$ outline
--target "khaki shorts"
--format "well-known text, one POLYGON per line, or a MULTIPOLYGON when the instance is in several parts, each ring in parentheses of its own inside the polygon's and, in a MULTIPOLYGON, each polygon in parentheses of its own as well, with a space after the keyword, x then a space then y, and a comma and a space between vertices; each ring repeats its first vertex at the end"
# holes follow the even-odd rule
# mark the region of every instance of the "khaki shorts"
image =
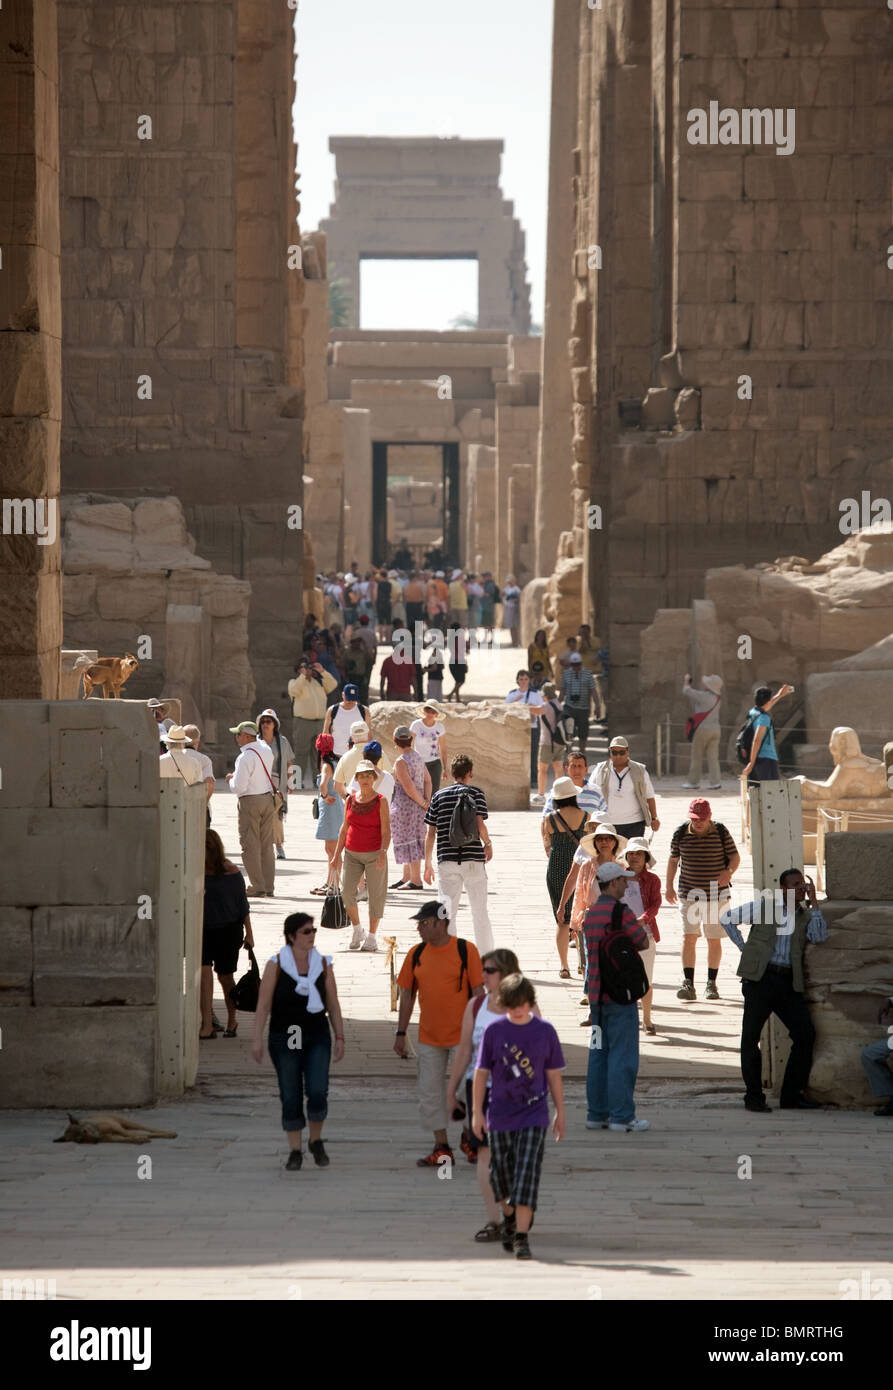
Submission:
POLYGON ((544 744, 540 742, 537 752, 537 760, 539 764, 549 765, 555 762, 560 764, 563 760, 563 751, 561 746, 554 745, 550 743, 544 744))
POLYGON ((719 922, 720 913, 726 910, 730 905, 731 896, 726 889, 724 895, 721 889, 720 897, 707 897, 695 898, 689 901, 680 900, 679 908, 682 918, 684 935, 702 935, 709 940, 722 939, 726 934, 719 922))

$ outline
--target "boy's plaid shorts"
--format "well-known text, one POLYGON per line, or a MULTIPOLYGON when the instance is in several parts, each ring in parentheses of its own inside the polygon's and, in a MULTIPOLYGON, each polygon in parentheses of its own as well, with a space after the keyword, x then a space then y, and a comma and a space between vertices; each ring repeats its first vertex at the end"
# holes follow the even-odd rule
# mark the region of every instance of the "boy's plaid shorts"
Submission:
POLYGON ((519 1130, 505 1131, 489 1131, 490 1157, 490 1179, 496 1201, 507 1200, 512 1206, 525 1205, 535 1211, 546 1135, 546 1128, 533 1127, 519 1130))

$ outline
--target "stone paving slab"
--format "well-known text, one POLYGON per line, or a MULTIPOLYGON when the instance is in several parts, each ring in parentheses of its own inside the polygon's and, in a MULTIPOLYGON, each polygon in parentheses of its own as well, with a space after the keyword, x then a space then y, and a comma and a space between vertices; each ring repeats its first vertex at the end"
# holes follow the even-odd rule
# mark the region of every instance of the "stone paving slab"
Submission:
POLYGON ((6 1161, 0 1177, 0 1220, 5 1231, 2 1277, 55 1277, 59 1298, 391 1298, 502 1298, 515 1296, 522 1279, 526 1297, 598 1299, 838 1299, 845 1278, 893 1278, 889 1252, 893 1221, 888 1185, 889 1131, 872 1117, 848 1113, 746 1115, 732 1098, 710 1110, 703 1100, 644 1102, 653 1129, 637 1136, 585 1131, 582 1086, 569 1083, 569 1135, 561 1145, 548 1144, 531 1266, 519 1268, 497 1247, 475 1246, 471 1236, 484 1221, 474 1174, 463 1161, 448 1182, 413 1165, 425 1146, 410 1081, 334 1082, 327 1136, 332 1166, 287 1174, 271 1071, 257 1090, 257 1103, 194 1095, 151 1111, 154 1122, 177 1129, 179 1138, 144 1148, 52 1146, 61 1118, 50 1112, 13 1112, 4 1118, 6 1161), (137 1179, 137 1159, 145 1151, 153 1160, 152 1180, 137 1179), (753 1179, 737 1178, 740 1154, 753 1158, 753 1179))

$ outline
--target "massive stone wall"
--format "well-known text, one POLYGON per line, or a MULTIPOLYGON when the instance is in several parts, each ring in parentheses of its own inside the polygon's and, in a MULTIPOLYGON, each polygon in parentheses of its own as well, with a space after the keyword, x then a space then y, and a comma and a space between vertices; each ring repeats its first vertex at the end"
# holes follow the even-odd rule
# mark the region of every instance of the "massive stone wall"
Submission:
POLYGON ((159 890, 159 787, 157 731, 148 709, 126 701, 10 701, 0 703, 0 840, 4 847, 4 868, 0 880, 0 1018, 4 1063, 0 1073, 0 1105, 120 1106, 150 1103, 156 1094, 156 962, 159 890))
POLYGON ((0 697, 15 699, 55 698, 58 693, 61 634, 60 551, 57 516, 61 406, 61 332, 59 238, 58 74, 55 0, 18 0, 0 10, 0 495, 0 697))
POLYGON ((303 310, 291 113, 294 91, 294 10, 260 0, 219 0, 213 6, 162 0, 148 8, 72 0, 60 9, 64 381, 62 464, 65 490, 137 495, 142 486, 180 498, 200 552, 219 571, 251 583, 250 658, 262 701, 277 699, 290 672, 301 619, 302 531, 303 310))
MULTIPOLYGON (((584 609, 612 650, 612 695, 629 716, 637 709, 639 633, 658 609, 684 606, 700 595, 708 568, 793 554, 815 558, 839 541, 842 499, 889 493, 893 447, 893 351, 889 329, 893 281, 884 254, 889 235, 889 178, 878 146, 877 107, 885 88, 890 19, 883 7, 755 3, 740 11, 683 0, 672 10, 643 1, 598 9, 576 0, 577 32, 556 22, 553 82, 578 91, 573 186, 552 196, 574 199, 574 261, 564 269, 574 290, 566 334, 573 428, 572 453, 547 460, 552 488, 538 482, 541 510, 548 496, 563 521, 559 569, 548 604, 557 642, 584 609), (690 144, 690 113, 716 102, 722 110, 767 109, 796 115, 794 149, 781 154, 769 143, 690 144), (576 561, 583 594, 566 602, 558 590, 576 561)), ((557 342, 566 299, 556 295, 547 308, 546 343, 557 342)), ((553 111, 553 161, 558 158, 568 113, 553 111)))

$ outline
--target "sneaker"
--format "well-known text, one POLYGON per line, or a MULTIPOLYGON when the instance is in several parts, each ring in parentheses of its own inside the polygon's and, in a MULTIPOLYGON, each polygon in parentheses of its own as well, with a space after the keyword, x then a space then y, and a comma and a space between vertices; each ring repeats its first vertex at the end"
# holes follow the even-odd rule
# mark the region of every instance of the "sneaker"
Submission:
POLYGON ((428 1167, 437 1167, 444 1158, 448 1159, 452 1166, 454 1163, 454 1155, 452 1149, 446 1145, 436 1144, 432 1152, 416 1161, 416 1166, 421 1168, 428 1167))
POLYGON ((303 1160, 302 1152, 299 1150, 292 1150, 286 1164, 286 1170, 295 1171, 301 1169, 303 1160))
POLYGON ((362 945, 361 950, 365 952, 377 952, 378 948, 377 936, 371 933, 367 935, 365 940, 362 945))
POLYGON ((755 1113, 771 1113, 771 1109, 763 1098, 755 1098, 751 1099, 746 1097, 744 1102, 746 1110, 755 1113))
POLYGON ((705 999, 710 1000, 719 1000, 720 998, 715 981, 708 980, 705 991, 705 999))
POLYGON ((699 789, 699 784, 693 784, 687 781, 682 783, 682 787, 685 789, 699 789))
POLYGON ((468 1130, 463 1128, 460 1146, 461 1150, 465 1155, 469 1163, 474 1164, 477 1162, 477 1151, 473 1149, 469 1140, 468 1130))
POLYGON ((277 860, 285 860, 286 856, 284 852, 284 848, 281 846, 276 846, 276 856, 277 860))
POLYGON ((532 1258, 532 1253, 530 1249, 527 1233, 516 1233, 513 1242, 513 1251, 517 1259, 528 1259, 532 1258))
POLYGON ((682 986, 677 992, 677 998, 688 1001, 693 1001, 697 999, 696 991, 693 983, 684 979, 682 986))
POLYGON ((362 926, 358 925, 353 928, 353 935, 349 945, 349 950, 359 950, 363 944, 365 936, 362 926))
POLYGON ((357 902, 366 902, 368 899, 368 893, 366 889, 363 889, 356 893, 356 898, 357 902))
POLYGON ((309 1148, 312 1155, 317 1166, 324 1167, 329 1165, 330 1160, 324 1148, 323 1141, 320 1139, 309 1143, 309 1148))
POLYGON ((616 1132, 640 1132, 650 1128, 650 1122, 643 1119, 634 1119, 625 1123, 609 1123, 609 1130, 616 1132))
POLYGON ((722 783, 718 784, 708 784, 706 789, 713 790, 722 790, 722 783))
POLYGON ((587 1119, 585 1122, 585 1126, 586 1130, 609 1129, 609 1123, 607 1119, 603 1120, 593 1120, 587 1119))
POLYGON ((874 1110, 873 1113, 875 1117, 886 1117, 893 1116, 893 1098, 890 1098, 884 1106, 874 1110))

